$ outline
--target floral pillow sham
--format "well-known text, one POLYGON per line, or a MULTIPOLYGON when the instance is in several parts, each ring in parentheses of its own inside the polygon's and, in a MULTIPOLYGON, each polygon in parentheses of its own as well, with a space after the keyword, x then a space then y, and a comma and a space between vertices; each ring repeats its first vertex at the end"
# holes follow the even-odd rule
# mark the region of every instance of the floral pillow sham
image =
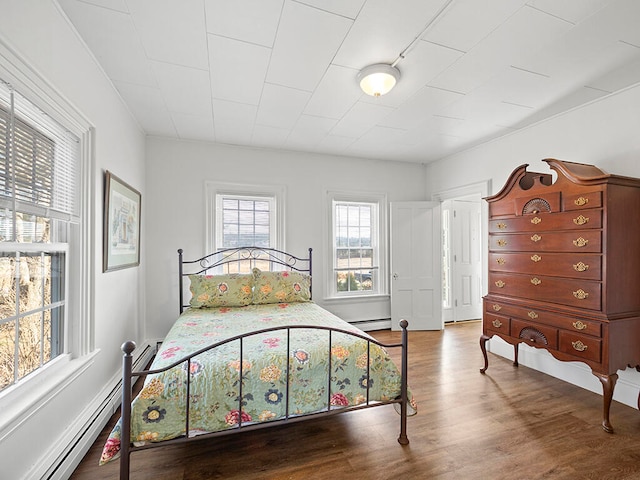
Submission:
POLYGON ((249 305, 252 303, 253 295, 254 275, 250 274, 236 274, 212 275, 189 275, 190 283, 190 289, 192 296, 190 302, 190 307, 199 308, 236 307, 249 305))
POLYGON ((302 273, 291 271, 280 271, 276 272, 268 271, 262 271, 257 268, 253 268, 254 281, 253 304, 291 303, 300 302, 307 302, 311 301, 311 276, 302 273))

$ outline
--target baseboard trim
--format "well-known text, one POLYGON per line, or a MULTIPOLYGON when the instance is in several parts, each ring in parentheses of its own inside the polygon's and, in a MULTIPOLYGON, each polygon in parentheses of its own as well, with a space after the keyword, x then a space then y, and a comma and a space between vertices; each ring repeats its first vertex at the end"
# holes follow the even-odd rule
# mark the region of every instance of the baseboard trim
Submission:
MULTIPOLYGON (((544 349, 540 349, 521 344, 519 348, 518 362, 522 365, 549 375, 603 396, 602 385, 586 364, 579 362, 563 362, 556 359, 544 349)), ((638 408, 638 391, 640 387, 640 374, 633 369, 618 372, 619 377, 614 390, 613 400, 636 409, 638 408)), ((488 351, 513 361, 514 347, 495 335, 488 343, 488 351)), ((489 358, 489 369, 492 361, 489 358)))
POLYGON ((391 328, 391 319, 379 319, 377 320, 369 320, 353 321, 349 323, 359 328, 364 331, 371 331, 389 329, 391 328))
MULTIPOLYGON (((53 480, 67 480, 82 460, 113 414, 121 404, 122 382, 121 373, 116 373, 108 383, 81 414, 78 419, 68 430, 68 434, 64 436, 60 443, 50 450, 34 468, 28 478, 53 480)), ((133 370, 143 369, 153 357, 155 353, 155 342, 146 342, 134 351, 133 370)))

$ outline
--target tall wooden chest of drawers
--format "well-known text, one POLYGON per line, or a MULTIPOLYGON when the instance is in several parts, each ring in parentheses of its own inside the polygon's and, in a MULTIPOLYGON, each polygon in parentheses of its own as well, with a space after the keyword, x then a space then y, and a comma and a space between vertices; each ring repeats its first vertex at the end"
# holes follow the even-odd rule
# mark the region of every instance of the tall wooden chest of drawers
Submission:
POLYGON ((560 361, 580 361, 587 364, 603 384, 603 428, 608 432, 614 431, 608 417, 618 371, 632 366, 640 371, 640 179, 607 174, 595 166, 552 159, 544 160, 557 175, 555 182, 551 173, 528 172, 526 163, 514 170, 502 190, 488 199, 489 217, 488 294, 484 297, 483 332, 480 343, 484 358, 483 374, 488 367, 486 343, 495 334, 514 346, 514 364, 518 365, 518 345, 522 343, 545 349, 560 361))

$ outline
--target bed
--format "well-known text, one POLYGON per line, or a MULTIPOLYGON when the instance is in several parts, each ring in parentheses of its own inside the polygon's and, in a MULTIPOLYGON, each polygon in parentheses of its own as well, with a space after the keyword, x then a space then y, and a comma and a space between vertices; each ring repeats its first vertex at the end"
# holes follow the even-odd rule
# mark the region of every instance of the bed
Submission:
POLYGON ((312 249, 305 258, 270 248, 244 247, 223 250, 192 261, 184 261, 182 249, 178 251, 179 316, 158 351, 149 370, 132 372, 133 341, 123 344, 123 377, 122 416, 107 440, 100 461, 101 465, 120 457, 120 479, 128 479, 130 455, 133 451, 206 437, 223 435, 370 407, 393 404, 400 416, 399 444, 409 444, 406 430, 407 416, 416 412, 407 384, 407 321, 401 321, 402 339, 399 344, 384 344, 315 304, 311 297, 312 249), (131 392, 132 378, 144 377, 143 387, 132 403, 131 392), (397 367, 386 352, 393 347, 401 347, 401 369, 397 367))

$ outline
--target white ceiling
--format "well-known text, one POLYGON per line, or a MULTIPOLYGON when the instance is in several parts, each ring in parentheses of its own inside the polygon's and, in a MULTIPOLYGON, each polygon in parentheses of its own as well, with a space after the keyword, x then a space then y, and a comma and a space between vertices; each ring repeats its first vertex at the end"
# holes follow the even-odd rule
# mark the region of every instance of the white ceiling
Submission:
POLYGON ((640 0, 369 0, 57 0, 147 134, 240 145, 426 163, 518 129, 545 118, 640 82, 640 0), (413 43, 412 47, 397 65, 403 76, 392 92, 377 99, 361 93, 355 79, 359 69, 374 63, 392 63, 413 43))

